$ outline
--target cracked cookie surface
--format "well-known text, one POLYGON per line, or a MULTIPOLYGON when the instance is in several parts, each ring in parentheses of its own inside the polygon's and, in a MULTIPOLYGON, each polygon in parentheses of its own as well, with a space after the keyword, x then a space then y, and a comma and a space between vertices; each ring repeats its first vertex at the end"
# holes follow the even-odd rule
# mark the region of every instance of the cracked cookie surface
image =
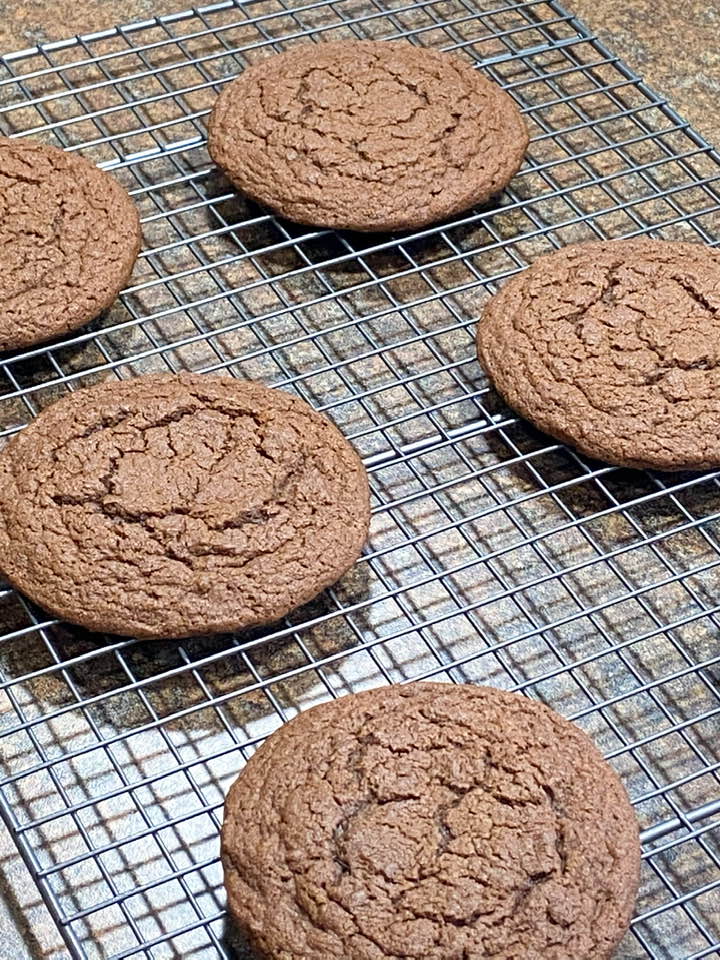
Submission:
POLYGON ((222 836, 222 854, 230 912, 263 960, 480 960, 608 960, 629 923, 638 886, 639 850, 637 821, 620 781, 584 733, 546 707, 522 697, 486 687, 420 683, 353 694, 306 711, 274 733, 252 757, 227 795, 222 836))
POLYGON ((578 244, 537 260, 529 269, 508 281, 488 304, 477 330, 478 356, 494 384, 507 403, 542 430, 591 456, 614 464, 668 470, 709 468, 720 465, 720 252, 700 244, 639 239, 578 244))
POLYGON ((482 203, 506 186, 521 164, 528 142, 526 125, 512 98, 468 63, 455 56, 401 42, 348 41, 301 45, 251 66, 223 90, 214 107, 209 125, 209 149, 214 161, 240 190, 289 219, 308 224, 368 231, 415 229, 482 203))
POLYGON ((369 520, 368 476, 357 453, 332 423, 301 400, 256 383, 196 375, 149 375, 77 391, 47 408, 0 452, 0 563, 9 581, 41 606, 60 617, 94 630, 130 635, 167 638, 238 629, 274 621, 336 581, 353 564, 366 539, 369 520))
POLYGON ((0 250, 3 268, 0 277, 0 350, 23 348, 61 335, 84 325, 111 305, 129 278, 140 249, 141 233, 138 211, 124 188, 111 176, 77 154, 27 140, 0 138, 0 250))

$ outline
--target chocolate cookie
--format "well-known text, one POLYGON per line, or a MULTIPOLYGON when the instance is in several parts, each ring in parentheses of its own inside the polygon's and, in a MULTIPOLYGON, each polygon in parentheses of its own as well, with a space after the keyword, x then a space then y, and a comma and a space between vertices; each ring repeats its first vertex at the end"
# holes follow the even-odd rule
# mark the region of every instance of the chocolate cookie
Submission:
POLYGON ((302 45, 253 65, 223 90, 215 105, 209 124, 209 147, 212 158, 240 190, 286 217, 307 224, 368 231, 416 229, 484 202, 507 185, 521 164, 528 142, 527 128, 512 98, 465 61, 451 55, 398 42, 348 41, 302 45))
POLYGON ((0 274, 0 350, 15 349, 51 339, 87 323, 113 303, 131 273, 140 248, 141 232, 137 208, 121 185, 114 178, 77 154, 27 140, 0 138, 0 248, 3 268, 0 274))
POLYGON ((487 306, 477 331, 478 354, 495 386, 508 403, 540 429, 592 456, 618 465, 674 470, 720 466, 720 251, 700 244, 656 241, 647 238, 578 244, 537 260, 527 271, 509 280, 487 306))
POLYGON ((338 579, 352 564, 366 540, 369 518, 368 480, 358 455, 331 422, 291 395, 250 382, 183 374, 146 376, 123 382, 108 382, 72 393, 45 410, 0 453, 0 561, 9 582, 55 615, 94 630, 149 637, 174 637, 239 629, 276 620, 338 579))
POLYGON ((373 690, 324 704, 303 713, 273 734, 250 760, 227 796, 222 837, 222 855, 230 913, 264 960, 462 960, 493 957, 511 960, 608 960, 629 923, 638 886, 639 866, 638 826, 622 784, 585 734, 544 706, 516 695, 485 687, 424 683, 373 690))

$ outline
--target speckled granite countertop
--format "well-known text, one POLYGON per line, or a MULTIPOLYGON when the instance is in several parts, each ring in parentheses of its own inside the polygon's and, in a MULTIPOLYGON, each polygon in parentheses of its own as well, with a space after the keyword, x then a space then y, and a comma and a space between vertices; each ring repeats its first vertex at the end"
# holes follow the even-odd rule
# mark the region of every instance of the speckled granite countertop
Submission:
MULTIPOLYGON (((720 113, 716 107, 720 88, 720 48, 716 40, 720 29, 720 0, 686 0, 681 5, 675 0, 566 0, 566 6, 576 12, 604 41, 674 105, 711 143, 720 144, 720 113)), ((0 0, 0 48, 9 51, 44 41, 107 28, 117 23, 143 19, 185 8, 184 0, 60 0, 50 5, 44 0, 0 0)), ((53 922, 40 903, 39 896, 5 833, 0 829, 0 960, 25 960, 30 957, 58 960, 67 956, 53 922), (15 918, 24 917, 24 922, 11 919, 7 912, 6 903, 15 918)))

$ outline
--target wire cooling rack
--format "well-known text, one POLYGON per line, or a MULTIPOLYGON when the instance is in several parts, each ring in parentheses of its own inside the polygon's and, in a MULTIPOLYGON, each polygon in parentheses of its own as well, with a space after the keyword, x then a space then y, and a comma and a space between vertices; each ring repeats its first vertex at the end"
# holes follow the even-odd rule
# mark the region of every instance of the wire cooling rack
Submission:
POLYGON ((500 281, 570 240, 643 234, 710 242, 720 239, 720 156, 557 2, 493 0, 317 0, 218 4, 0 58, 0 125, 4 134, 31 135, 84 154, 122 179, 141 209, 146 244, 130 286, 107 316, 74 336, 0 359, 0 434, 6 439, 62 393, 104 378, 172 368, 215 371, 286 387, 328 413, 357 445, 370 471, 374 508, 371 539, 364 556, 340 584, 272 629, 238 636, 160 644, 94 636, 55 622, 7 588, 0 591, 0 812, 74 958, 233 957, 232 933, 226 925, 217 844, 224 792, 253 747, 299 708, 364 687, 423 678, 490 683, 539 697, 587 729, 626 781, 641 821, 644 841, 643 882, 635 921, 618 957, 674 960, 715 956, 720 948, 720 645, 720 490, 717 473, 666 476, 615 469, 586 460, 521 423, 496 399, 475 359, 472 334, 483 303, 500 281), (511 92, 528 117, 532 139, 526 163, 498 203, 412 235, 368 236, 310 230, 276 219, 238 196, 208 163, 204 117, 222 85, 245 66, 292 44, 336 37, 402 38, 468 56, 511 92))

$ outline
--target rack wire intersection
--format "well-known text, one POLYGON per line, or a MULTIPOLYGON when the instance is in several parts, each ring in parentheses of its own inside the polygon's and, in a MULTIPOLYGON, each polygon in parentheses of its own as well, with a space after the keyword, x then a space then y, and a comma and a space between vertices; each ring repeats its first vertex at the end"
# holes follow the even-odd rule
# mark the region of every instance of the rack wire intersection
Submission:
POLYGON ((62 393, 108 377, 171 369, 215 371, 285 387, 329 414, 358 447, 370 472, 374 509, 371 538, 364 556, 339 585, 274 628, 245 635, 163 644, 94 636, 55 622, 0 584, 0 812, 74 958, 234 957, 225 911, 217 842, 224 791, 256 744, 300 708, 365 687, 424 678, 491 683, 542 699, 587 729, 625 779, 644 831, 643 883, 634 924, 618 955, 626 960, 699 960, 720 952, 720 648, 720 474, 665 475, 618 470, 584 459, 520 422, 495 396, 476 361, 472 334, 484 301, 502 281, 543 253, 575 240, 642 234, 717 243, 720 239, 720 157, 661 99, 555 0, 314 0, 230 1, 0 57, 0 131, 78 150, 119 177, 140 207, 146 243, 130 286, 103 319, 61 341, 0 359, 0 436, 4 441, 62 393), (293 44, 350 37, 397 38, 459 52, 511 91, 527 117, 533 139, 523 168, 497 203, 411 235, 363 236, 306 229, 278 219, 239 197, 212 167, 205 148, 205 118, 219 89, 244 66, 293 44))

